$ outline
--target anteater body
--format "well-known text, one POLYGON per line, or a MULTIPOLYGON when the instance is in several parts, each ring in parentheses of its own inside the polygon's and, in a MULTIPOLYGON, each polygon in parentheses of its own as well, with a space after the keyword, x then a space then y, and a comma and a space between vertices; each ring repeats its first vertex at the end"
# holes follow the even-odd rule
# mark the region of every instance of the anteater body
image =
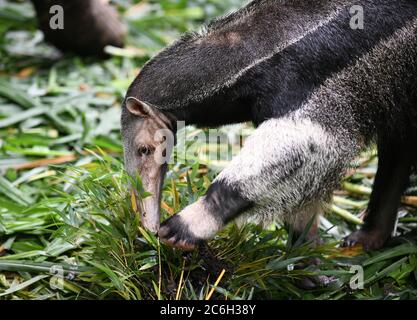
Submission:
POLYGON ((144 68, 129 88, 123 108, 122 122, 126 167, 133 174, 139 171, 145 185, 155 193, 145 204, 145 225, 152 230, 158 230, 161 238, 172 245, 191 249, 199 241, 212 238, 226 223, 237 218, 250 219, 265 223, 278 218, 302 231, 313 216, 320 212, 352 159, 370 143, 377 142, 380 155, 380 163, 364 227, 346 239, 346 244, 362 243, 367 249, 379 248, 386 242, 393 228, 398 205, 416 157, 413 147, 417 142, 417 111, 416 68, 417 50, 416 30, 417 22, 417 1, 405 0, 396 1, 380 0, 357 1, 321 0, 255 0, 246 7, 209 25, 200 32, 188 34, 153 58, 144 68), (157 130, 164 129, 175 133, 177 120, 184 120, 188 124, 212 126, 251 121, 258 127, 241 152, 213 182, 205 196, 159 226, 159 205, 161 185, 166 166, 155 163, 154 152, 161 140, 151 138, 157 130), (363 8, 365 29, 352 28, 352 6, 363 8))

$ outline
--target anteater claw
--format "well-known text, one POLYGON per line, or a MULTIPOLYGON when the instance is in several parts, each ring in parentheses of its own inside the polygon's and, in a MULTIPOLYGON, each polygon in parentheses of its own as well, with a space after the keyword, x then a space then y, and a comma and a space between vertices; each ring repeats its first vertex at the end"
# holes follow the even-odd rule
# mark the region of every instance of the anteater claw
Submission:
POLYGON ((354 232, 345 238, 342 243, 342 247, 351 247, 357 245, 362 245, 365 251, 377 250, 383 247, 388 237, 383 236, 379 232, 375 232, 364 230, 361 230, 354 232))
POLYGON ((158 235, 161 241, 166 244, 172 247, 181 249, 185 251, 191 251, 195 250, 198 245, 203 240, 196 239, 191 233, 186 225, 184 225, 179 216, 175 215, 164 222, 161 226, 159 230, 158 235))

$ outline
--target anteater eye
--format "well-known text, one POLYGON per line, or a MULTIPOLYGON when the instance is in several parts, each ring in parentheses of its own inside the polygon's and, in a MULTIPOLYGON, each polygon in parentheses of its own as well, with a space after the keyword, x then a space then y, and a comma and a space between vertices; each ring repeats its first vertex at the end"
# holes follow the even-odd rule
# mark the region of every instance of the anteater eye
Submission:
POLYGON ((139 146, 138 152, 139 156, 146 156, 150 154, 151 153, 151 149, 150 148, 145 146, 141 146, 140 148, 139 146))

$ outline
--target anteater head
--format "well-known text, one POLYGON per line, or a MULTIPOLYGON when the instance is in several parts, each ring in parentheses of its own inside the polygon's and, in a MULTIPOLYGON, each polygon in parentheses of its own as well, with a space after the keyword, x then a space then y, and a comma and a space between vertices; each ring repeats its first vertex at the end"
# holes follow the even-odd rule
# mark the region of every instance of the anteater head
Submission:
MULTIPOLYGON (((137 205, 142 215, 142 223, 147 230, 154 232, 158 232, 160 221, 160 210, 161 192, 169 158, 175 143, 175 132, 176 128, 173 119, 168 115, 163 113, 145 101, 141 101, 134 97, 127 97, 124 103, 122 114, 122 135, 124 147, 125 165, 127 171, 135 180, 139 175, 144 191, 151 194, 144 198, 143 202, 137 197, 137 205)), ((137 194, 138 190, 134 190, 137 194)))

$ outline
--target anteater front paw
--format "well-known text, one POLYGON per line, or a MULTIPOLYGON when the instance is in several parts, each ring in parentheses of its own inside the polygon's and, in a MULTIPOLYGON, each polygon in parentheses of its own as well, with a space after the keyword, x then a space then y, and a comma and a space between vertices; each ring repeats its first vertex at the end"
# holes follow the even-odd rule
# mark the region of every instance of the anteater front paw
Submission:
POLYGON ((206 205, 204 197, 202 197, 196 202, 184 208, 181 212, 170 218, 161 225, 159 232, 159 236, 163 242, 169 245, 190 251, 195 249, 196 246, 206 240, 211 240, 221 228, 223 224, 216 214, 210 211, 208 206, 206 205))
POLYGON ((188 226, 182 220, 181 216, 177 214, 162 223, 160 228, 158 234, 162 242, 170 246, 181 249, 187 251, 191 251, 195 249, 198 245, 204 241, 196 238, 190 231, 188 226))
POLYGON ((351 247, 357 245, 362 245, 365 251, 369 251, 381 249, 389 238, 389 234, 385 235, 381 232, 370 230, 360 230, 355 232, 354 232, 348 236, 343 240, 342 246, 347 247, 351 247))

